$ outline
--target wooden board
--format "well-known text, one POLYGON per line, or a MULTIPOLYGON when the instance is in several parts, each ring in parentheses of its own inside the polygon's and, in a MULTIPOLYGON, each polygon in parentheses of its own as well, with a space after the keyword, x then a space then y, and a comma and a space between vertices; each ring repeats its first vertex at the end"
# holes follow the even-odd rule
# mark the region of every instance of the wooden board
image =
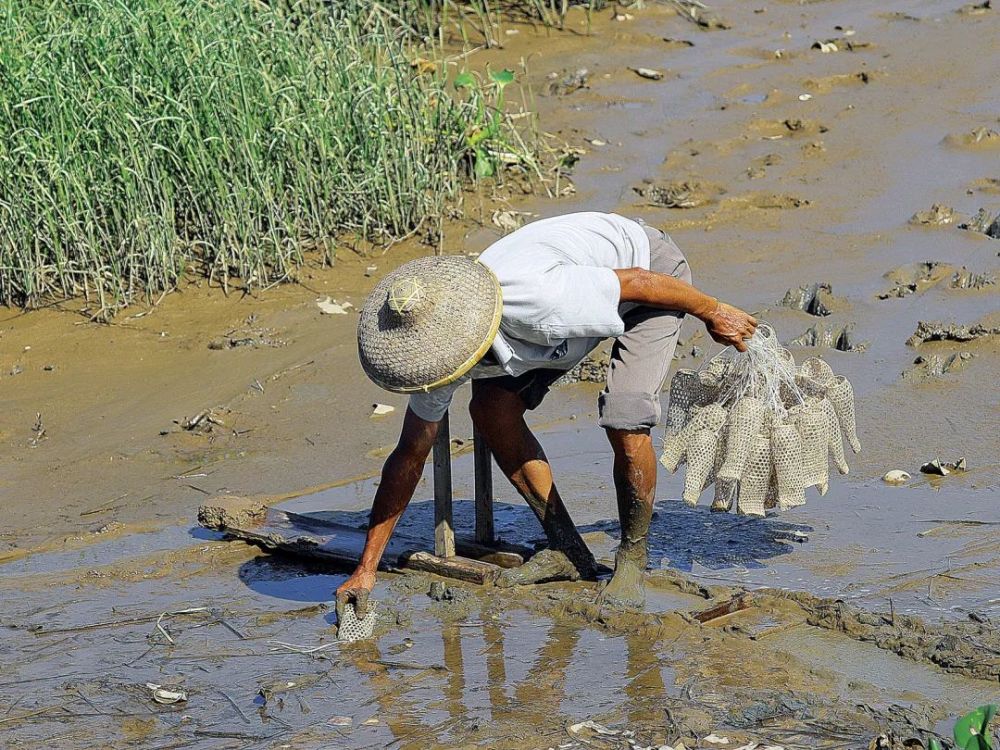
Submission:
MULTIPOLYGON (((240 539, 271 550, 329 563, 339 569, 352 570, 359 559, 365 543, 366 530, 325 519, 321 514, 299 514, 264 505, 251 499, 225 496, 208 501, 199 509, 199 523, 204 527, 223 532, 229 538, 240 539)), ((533 552, 521 546, 502 543, 492 546, 481 545, 472 540, 459 537, 455 540, 457 554, 486 566, 517 567, 533 552)), ((430 540, 418 539, 397 531, 388 544, 380 568, 398 570, 410 567, 408 560, 415 552, 428 548, 430 540)), ((477 566, 476 571, 469 580, 485 577, 477 566)))

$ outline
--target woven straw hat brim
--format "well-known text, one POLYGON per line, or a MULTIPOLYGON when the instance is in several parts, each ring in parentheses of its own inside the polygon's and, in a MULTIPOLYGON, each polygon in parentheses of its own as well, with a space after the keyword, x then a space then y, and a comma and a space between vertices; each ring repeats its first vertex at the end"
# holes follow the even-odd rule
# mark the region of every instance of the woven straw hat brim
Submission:
POLYGON ((500 284, 490 269, 478 262, 462 256, 421 258, 407 263, 386 276, 372 291, 362 309, 358 326, 359 357, 364 371, 373 382, 387 390, 400 393, 427 392, 451 383, 465 375, 488 351, 499 328, 503 306, 500 284), (400 282, 411 283, 415 280, 420 288, 422 297, 411 312, 401 316, 388 304, 392 291, 400 282))

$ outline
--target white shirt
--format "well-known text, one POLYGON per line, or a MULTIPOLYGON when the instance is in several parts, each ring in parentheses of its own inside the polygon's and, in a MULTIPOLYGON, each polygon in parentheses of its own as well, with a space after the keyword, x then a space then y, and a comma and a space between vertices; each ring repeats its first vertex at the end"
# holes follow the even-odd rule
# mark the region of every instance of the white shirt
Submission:
POLYGON ((614 270, 637 267, 650 269, 649 239, 641 224, 615 214, 582 211, 530 223, 492 244, 478 259, 497 276, 502 290, 503 307, 500 327, 491 349, 497 364, 479 363, 458 381, 426 393, 411 394, 409 405, 416 415, 428 421, 439 421, 448 409, 457 388, 468 379, 521 375, 536 368, 570 370, 605 338, 620 336, 624 330, 622 315, 627 308, 620 301, 620 283, 614 270))

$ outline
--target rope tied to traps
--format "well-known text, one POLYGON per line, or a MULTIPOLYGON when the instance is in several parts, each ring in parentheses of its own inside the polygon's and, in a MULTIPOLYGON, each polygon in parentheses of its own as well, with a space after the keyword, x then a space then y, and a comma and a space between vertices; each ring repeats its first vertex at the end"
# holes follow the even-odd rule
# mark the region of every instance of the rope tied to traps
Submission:
POLYGON ((768 508, 787 510, 805 504, 805 489, 815 486, 823 496, 829 485, 830 457, 841 475, 849 473, 843 443, 845 438, 855 454, 862 449, 857 433, 854 392, 850 382, 818 357, 810 357, 797 366, 790 351, 781 346, 773 327, 762 322, 742 353, 728 347, 698 370, 678 370, 671 380, 661 463, 672 473, 687 464, 682 500, 694 507, 707 486, 717 485, 712 510, 725 511, 735 507, 739 514, 762 517, 768 508))

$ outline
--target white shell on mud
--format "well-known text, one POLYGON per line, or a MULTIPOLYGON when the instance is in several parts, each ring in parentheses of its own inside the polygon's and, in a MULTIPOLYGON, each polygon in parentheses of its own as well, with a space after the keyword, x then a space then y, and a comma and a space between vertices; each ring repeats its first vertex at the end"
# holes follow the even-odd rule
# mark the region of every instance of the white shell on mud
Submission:
POLYGON ((170 705, 187 701, 187 694, 185 690, 175 686, 164 686, 153 683, 147 683, 146 687, 151 690, 151 695, 154 701, 161 704, 170 705))
POLYGON ((903 484, 911 479, 911 475, 905 471, 896 469, 898 470, 889 470, 882 478, 885 483, 896 485, 903 484))

